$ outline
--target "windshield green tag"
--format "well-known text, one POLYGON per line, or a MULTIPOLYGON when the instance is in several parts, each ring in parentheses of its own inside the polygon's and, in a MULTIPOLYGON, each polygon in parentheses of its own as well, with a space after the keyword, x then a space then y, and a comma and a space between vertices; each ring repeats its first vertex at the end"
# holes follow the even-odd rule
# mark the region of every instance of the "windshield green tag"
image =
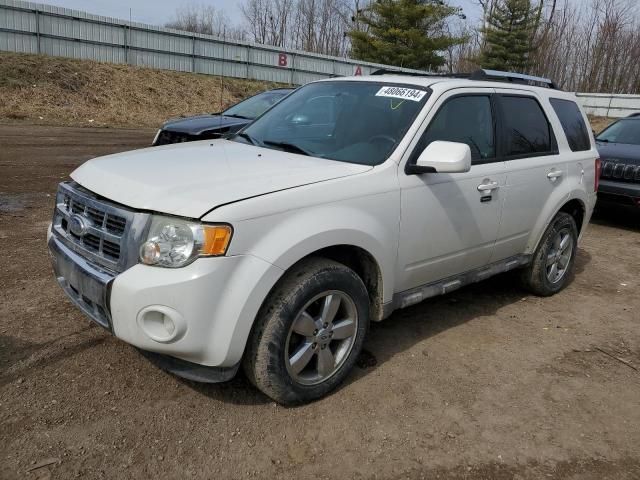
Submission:
POLYGON ((376 96, 393 98, 409 100, 417 102, 420 102, 427 92, 422 90, 405 88, 401 87, 391 86, 383 86, 376 94, 376 96))

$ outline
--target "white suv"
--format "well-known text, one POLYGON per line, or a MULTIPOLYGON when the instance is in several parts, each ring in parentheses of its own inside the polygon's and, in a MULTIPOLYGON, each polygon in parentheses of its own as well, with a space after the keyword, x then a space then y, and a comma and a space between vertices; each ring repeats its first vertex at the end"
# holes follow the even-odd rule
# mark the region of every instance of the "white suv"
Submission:
POLYGON ((596 199, 598 158, 590 128, 573 95, 559 91, 544 79, 482 70, 466 79, 431 76, 381 75, 324 80, 303 86, 232 138, 145 149, 89 160, 70 175, 74 181, 60 184, 48 241, 58 282, 78 307, 115 336, 135 346, 168 371, 193 380, 213 382, 232 378, 241 364, 247 376, 263 393, 284 404, 307 402, 327 394, 344 380, 358 358, 371 321, 380 321, 399 309, 502 272, 519 268, 525 287, 543 297, 560 291, 570 279, 579 238, 589 220, 596 199))

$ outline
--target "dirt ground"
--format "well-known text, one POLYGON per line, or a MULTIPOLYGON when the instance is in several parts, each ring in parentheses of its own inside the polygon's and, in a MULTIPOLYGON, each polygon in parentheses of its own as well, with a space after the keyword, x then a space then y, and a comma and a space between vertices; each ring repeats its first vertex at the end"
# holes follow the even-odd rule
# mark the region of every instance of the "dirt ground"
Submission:
POLYGON ((54 281, 46 252, 45 231, 52 212, 56 185, 85 160, 100 155, 148 145, 154 131, 12 126, 0 126, 0 416, 0 479, 136 478, 407 479, 639 479, 640 469, 640 214, 628 210, 608 209, 598 211, 579 249, 575 280, 567 289, 553 298, 535 298, 518 289, 512 275, 504 275, 398 312, 381 324, 374 325, 361 361, 345 386, 324 400, 297 408, 281 408, 252 388, 242 376, 224 385, 198 385, 159 371, 135 350, 89 322, 65 297, 54 281))

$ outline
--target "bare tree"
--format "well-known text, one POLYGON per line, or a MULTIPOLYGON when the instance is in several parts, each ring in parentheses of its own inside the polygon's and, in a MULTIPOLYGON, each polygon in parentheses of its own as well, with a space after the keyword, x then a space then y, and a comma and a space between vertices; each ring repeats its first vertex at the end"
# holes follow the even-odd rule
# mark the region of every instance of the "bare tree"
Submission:
POLYGON ((209 5, 201 5, 191 4, 182 7, 176 10, 173 20, 165 24, 165 27, 197 33, 219 36, 222 36, 226 27, 230 22, 225 12, 209 5))
POLYGON ((346 32, 353 30, 359 12, 370 0, 245 0, 241 5, 245 28, 251 39, 255 42, 325 54, 342 56, 349 54, 350 44, 346 32))
POLYGON ((560 86, 568 90, 590 92, 631 93, 640 93, 640 65, 637 61, 640 56, 640 24, 637 4, 630 0, 592 0, 587 4, 578 4, 563 0, 544 37, 539 38, 539 47, 535 51, 532 61, 532 72, 554 78, 560 86))

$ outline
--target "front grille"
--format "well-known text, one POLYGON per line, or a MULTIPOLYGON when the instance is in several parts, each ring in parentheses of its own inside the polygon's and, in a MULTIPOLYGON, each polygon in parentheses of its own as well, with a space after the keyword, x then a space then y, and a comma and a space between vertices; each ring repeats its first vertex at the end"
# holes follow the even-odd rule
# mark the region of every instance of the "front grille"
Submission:
POLYGON ((120 256, 120 241, 126 227, 126 218, 115 215, 110 215, 97 203, 89 205, 88 199, 77 196, 70 192, 63 193, 62 212, 70 216, 62 220, 63 229, 67 236, 77 244, 101 256, 105 256, 110 261, 118 262, 120 256), (69 218, 72 214, 84 218, 87 223, 89 231, 81 235, 71 230, 69 218), (107 218, 111 219, 110 224, 112 228, 107 228, 107 218), (117 229, 112 226, 117 224, 117 229))
POLYGON ((113 272, 121 272, 137 262, 137 249, 144 235, 149 215, 137 212, 113 203, 100 197, 72 182, 60 184, 57 196, 56 208, 53 224, 53 231, 69 247, 93 263, 113 272))
POLYGON ((631 164, 624 160, 614 159, 606 159, 608 160, 603 160, 601 172, 601 178, 614 180, 624 182, 640 183, 640 165, 631 164))
POLYGON ((112 215, 107 215, 107 219, 105 225, 106 229, 111 233, 113 233, 117 235, 121 235, 124 231, 126 226, 126 220, 120 217, 112 215))

